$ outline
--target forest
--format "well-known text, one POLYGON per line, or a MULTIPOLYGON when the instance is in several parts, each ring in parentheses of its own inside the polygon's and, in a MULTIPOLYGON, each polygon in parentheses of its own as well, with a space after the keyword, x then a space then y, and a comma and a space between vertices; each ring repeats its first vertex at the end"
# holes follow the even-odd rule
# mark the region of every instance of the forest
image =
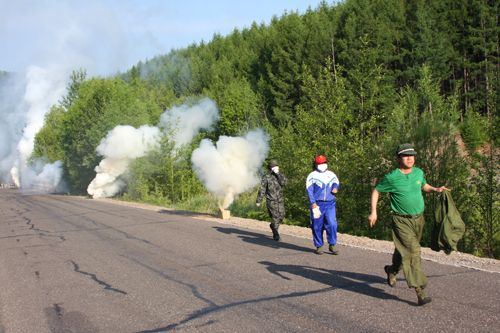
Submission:
MULTIPOLYGON (((240 136, 255 128, 262 128, 270 136, 268 157, 277 159, 289 182, 285 192, 286 224, 309 226, 309 209, 305 189, 305 181, 315 154, 325 154, 329 160, 329 168, 338 175, 342 187, 336 199, 339 232, 390 240, 390 213, 387 196, 382 196, 379 205, 379 223, 371 230, 366 219, 370 211, 370 193, 377 179, 396 166, 395 149, 400 142, 413 143, 418 153, 416 164, 425 171, 427 181, 434 186, 447 185, 466 225, 466 232, 459 244, 460 251, 486 257, 500 258, 498 113, 500 82, 498 0, 346 0, 335 4, 324 2, 302 14, 287 11, 266 24, 255 24, 224 36, 215 34, 210 41, 196 43, 138 63, 127 71, 111 77, 87 77, 85 69, 77 69, 72 74, 66 95, 46 115, 44 126, 36 136, 34 156, 63 163, 64 175, 70 194, 85 194, 101 158, 95 149, 109 131, 118 125, 157 125, 162 112, 177 105, 192 104, 206 96, 215 102, 220 112, 220 119, 214 129, 200 132, 192 142, 175 151, 168 137, 163 139, 158 148, 133 161, 126 179, 127 186, 117 197, 183 209, 215 213, 218 205, 196 176, 191 167, 191 153, 203 138, 214 140, 221 136, 240 136)), ((255 206, 256 188, 238 196, 230 208, 232 215, 267 220, 267 210, 255 206)), ((422 245, 428 246, 438 198, 436 194, 426 194, 426 225, 422 245)))

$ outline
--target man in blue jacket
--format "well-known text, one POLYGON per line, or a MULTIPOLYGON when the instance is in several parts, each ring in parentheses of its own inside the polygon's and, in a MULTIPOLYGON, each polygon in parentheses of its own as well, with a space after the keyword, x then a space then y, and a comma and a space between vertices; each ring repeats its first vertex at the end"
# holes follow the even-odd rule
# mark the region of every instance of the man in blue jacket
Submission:
POLYGON ((328 170, 327 159, 324 155, 317 155, 314 160, 314 170, 308 176, 306 180, 306 186, 308 197, 310 203, 311 225, 314 245, 316 246, 315 254, 322 254, 321 248, 324 244, 323 237, 323 230, 326 230, 327 239, 329 246, 329 251, 334 254, 338 254, 338 250, 336 246, 337 240, 336 200, 335 194, 339 191, 339 180, 334 172, 328 170))

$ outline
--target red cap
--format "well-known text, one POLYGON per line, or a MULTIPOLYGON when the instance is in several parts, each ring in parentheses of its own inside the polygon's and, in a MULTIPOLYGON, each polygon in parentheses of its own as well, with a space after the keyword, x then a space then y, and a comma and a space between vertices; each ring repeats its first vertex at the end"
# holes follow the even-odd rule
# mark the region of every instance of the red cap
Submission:
POLYGON ((317 155, 314 160, 314 163, 317 165, 327 163, 327 159, 326 156, 322 155, 317 155))

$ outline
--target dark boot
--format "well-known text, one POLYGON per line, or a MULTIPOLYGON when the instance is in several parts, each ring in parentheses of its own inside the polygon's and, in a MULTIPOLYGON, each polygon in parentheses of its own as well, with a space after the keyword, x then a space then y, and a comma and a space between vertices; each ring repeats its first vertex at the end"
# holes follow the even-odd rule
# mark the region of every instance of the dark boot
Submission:
POLYGON ((394 287, 396 284, 396 274, 392 272, 392 266, 388 265, 387 264, 384 268, 385 273, 386 271, 387 277, 387 284, 392 287, 394 287))
POLYGON ((416 287, 415 290, 417 295, 418 303, 419 306, 422 306, 431 302, 432 300, 431 298, 427 296, 423 288, 416 287))
POLYGON ((273 239, 276 241, 280 241, 280 236, 277 228, 274 228, 271 224, 270 227, 272 231, 273 235, 273 239))

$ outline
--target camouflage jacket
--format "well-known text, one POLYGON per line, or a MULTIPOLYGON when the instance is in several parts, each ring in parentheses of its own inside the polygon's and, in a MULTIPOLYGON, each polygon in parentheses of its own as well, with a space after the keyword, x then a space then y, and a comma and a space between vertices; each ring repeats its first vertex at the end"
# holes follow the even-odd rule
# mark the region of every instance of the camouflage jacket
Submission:
POLYGON ((278 201, 280 202, 284 201, 283 189, 287 182, 287 178, 281 173, 277 173, 271 172, 262 177, 261 182, 260 189, 257 196, 256 202, 260 204, 265 194, 265 196, 268 201, 278 201))

